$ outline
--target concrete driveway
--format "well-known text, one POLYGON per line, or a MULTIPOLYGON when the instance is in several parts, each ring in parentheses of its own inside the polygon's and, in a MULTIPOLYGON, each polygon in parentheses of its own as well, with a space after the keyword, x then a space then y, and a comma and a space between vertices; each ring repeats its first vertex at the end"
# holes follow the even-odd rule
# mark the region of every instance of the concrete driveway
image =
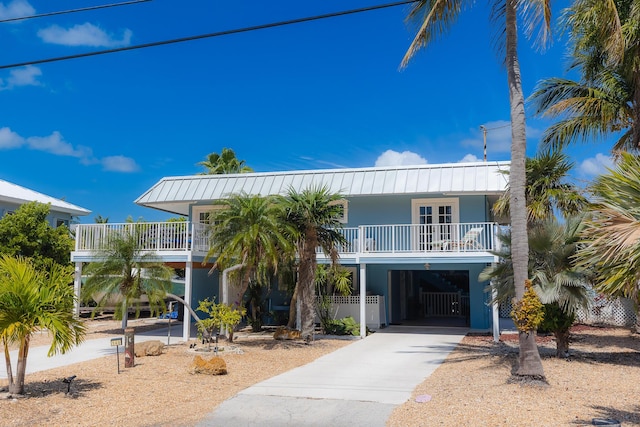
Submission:
POLYGON ((413 390, 440 365, 469 330, 463 328, 391 326, 301 367, 292 370, 250 387, 223 403, 202 422, 198 426, 344 426, 384 426, 393 409, 409 399, 413 390))

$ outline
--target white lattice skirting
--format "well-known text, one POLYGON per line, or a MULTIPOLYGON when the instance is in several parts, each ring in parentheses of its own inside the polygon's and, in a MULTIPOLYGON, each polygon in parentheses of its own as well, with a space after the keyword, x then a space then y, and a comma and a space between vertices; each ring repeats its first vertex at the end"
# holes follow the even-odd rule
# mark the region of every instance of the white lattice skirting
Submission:
MULTIPOLYGON (((633 302, 626 298, 618 298, 609 300, 602 298, 593 303, 590 309, 586 310, 578 310, 577 315, 577 323, 592 325, 621 326, 633 326, 636 322, 636 315, 633 302)), ((502 303, 499 308, 499 314, 501 318, 510 318, 511 307, 511 303, 502 303)))

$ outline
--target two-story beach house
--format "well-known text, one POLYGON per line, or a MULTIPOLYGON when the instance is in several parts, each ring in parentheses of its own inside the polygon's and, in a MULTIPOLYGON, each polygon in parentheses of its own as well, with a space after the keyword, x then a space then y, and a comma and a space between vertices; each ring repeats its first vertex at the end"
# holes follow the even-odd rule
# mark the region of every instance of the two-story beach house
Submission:
POLYGON ((37 202, 50 205, 50 212, 47 219, 52 227, 57 227, 63 225, 72 228, 75 224, 79 222, 78 217, 89 215, 91 211, 65 201, 4 180, 0 180, 0 217, 11 214, 22 205, 31 202, 37 202))
MULTIPOLYGON (((299 190, 322 185, 343 196, 343 232, 347 243, 339 248, 341 264, 353 271, 353 296, 335 300, 338 318, 350 313, 360 322, 363 335, 365 325, 376 328, 392 324, 425 324, 456 325, 488 330, 495 323, 496 311, 488 303, 487 284, 478 280, 479 273, 489 264, 498 261, 489 251, 496 250, 498 221, 492 215, 491 206, 505 190, 508 179, 509 162, 485 162, 386 167, 167 177, 163 178, 134 202, 140 205, 188 217, 188 222, 145 223, 149 238, 140 242, 172 266, 185 269, 185 299, 194 305, 208 296, 224 301, 225 274, 218 272, 210 273, 210 267, 202 264, 208 247, 207 223, 213 202, 240 192, 262 195, 285 194, 291 187, 299 190)), ((112 230, 142 225, 136 224, 88 224, 78 226, 76 246, 71 258, 76 264, 76 285, 79 290, 83 262, 92 261, 104 238, 112 230)), ((283 302, 272 295, 274 307, 282 307, 283 302)), ((328 262, 319 250, 318 262, 328 262)), ((185 337, 190 327, 185 321, 185 337)))

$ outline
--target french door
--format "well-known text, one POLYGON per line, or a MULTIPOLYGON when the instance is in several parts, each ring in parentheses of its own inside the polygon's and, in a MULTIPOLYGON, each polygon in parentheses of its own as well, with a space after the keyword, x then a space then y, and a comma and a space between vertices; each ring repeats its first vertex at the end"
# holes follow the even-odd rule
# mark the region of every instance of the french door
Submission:
POLYGON ((412 201, 412 221, 414 225, 414 250, 423 251, 443 249, 443 242, 450 241, 455 239, 455 225, 458 221, 458 199, 417 199, 412 201))

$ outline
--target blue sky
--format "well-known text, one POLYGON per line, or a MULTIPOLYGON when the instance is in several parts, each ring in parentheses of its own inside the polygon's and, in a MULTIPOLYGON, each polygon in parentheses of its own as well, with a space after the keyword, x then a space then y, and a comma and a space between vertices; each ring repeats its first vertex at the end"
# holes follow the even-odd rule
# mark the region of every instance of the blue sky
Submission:
MULTIPOLYGON (((295 25, 126 52, 0 70, 0 178, 68 201, 94 211, 81 222, 91 222, 98 214, 120 223, 128 216, 162 221, 170 215, 134 205, 133 201, 163 176, 190 175, 204 170, 197 165, 209 153, 230 147, 256 171, 268 171, 483 160, 482 124, 487 128, 488 160, 508 160, 510 139, 508 94, 505 73, 493 42, 495 33, 489 20, 489 2, 479 2, 464 14, 448 34, 419 53, 404 71, 397 68, 415 32, 404 23, 408 5, 295 25)), ((190 36, 381 4, 381 0, 286 0, 230 2, 155 0, 139 4, 0 24, 3 65, 190 36)), ((525 95, 530 95, 539 79, 564 75, 567 62, 564 42, 558 39, 544 54, 533 48, 521 37, 520 57, 525 95)), ((567 152, 576 164, 574 175, 580 184, 588 181, 610 164, 610 143, 572 146, 567 152)), ((96 5, 100 2, 15 0, 0 2, 0 19, 96 5)), ((534 156, 539 136, 550 122, 528 116, 528 154, 534 156)), ((555 19, 568 1, 554 2, 555 19)))

